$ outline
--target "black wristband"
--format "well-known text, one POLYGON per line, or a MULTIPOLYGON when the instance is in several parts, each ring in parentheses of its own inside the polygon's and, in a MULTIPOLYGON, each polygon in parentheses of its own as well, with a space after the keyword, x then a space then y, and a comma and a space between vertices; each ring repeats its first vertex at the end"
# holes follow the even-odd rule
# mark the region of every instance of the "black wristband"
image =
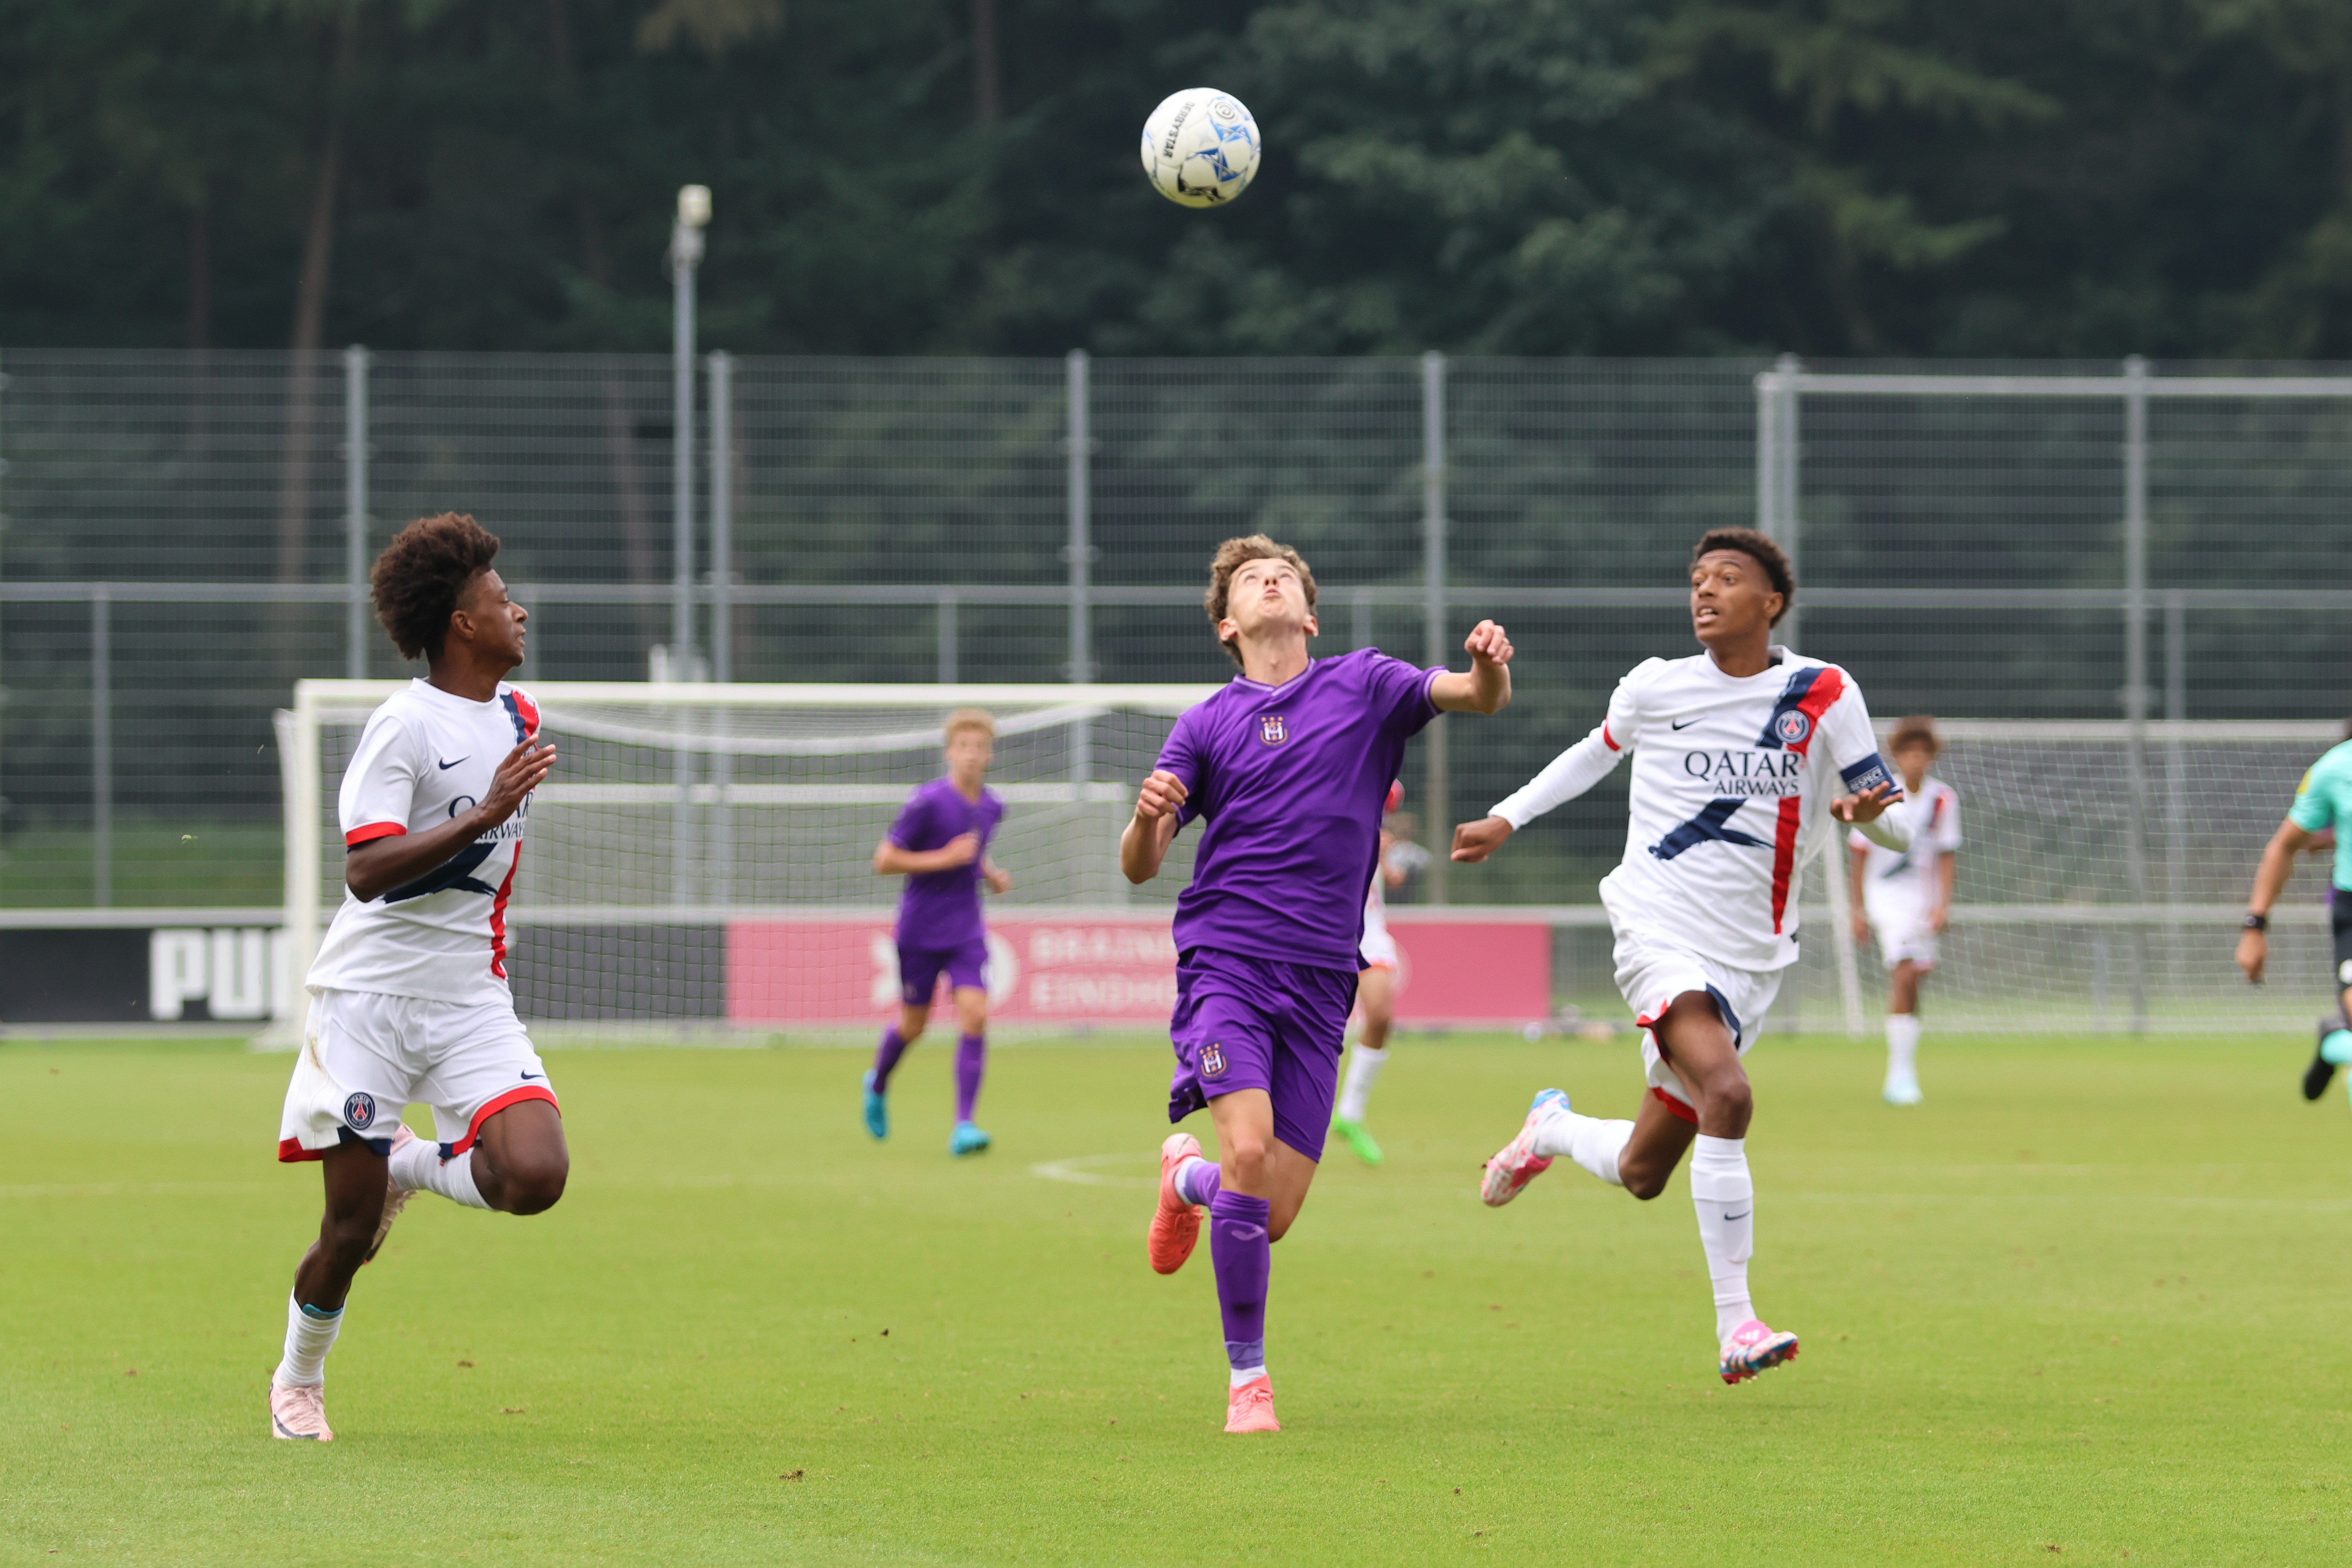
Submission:
POLYGON ((2266 932, 2269 923, 2269 917, 2266 913, 2250 912, 2244 917, 2243 925, 2245 930, 2261 932, 2266 932))

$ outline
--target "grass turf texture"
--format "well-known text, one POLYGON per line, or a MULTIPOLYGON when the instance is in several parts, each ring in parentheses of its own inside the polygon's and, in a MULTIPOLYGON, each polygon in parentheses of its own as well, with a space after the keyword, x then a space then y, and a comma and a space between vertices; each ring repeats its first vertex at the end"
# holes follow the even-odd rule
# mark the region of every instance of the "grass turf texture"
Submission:
POLYGON ((950 1162, 948 1051, 928 1041, 903 1069, 887 1146, 857 1127, 857 1056, 837 1050, 579 1052, 551 1058, 576 1160, 570 1194, 551 1215, 522 1222, 418 1198, 358 1288, 328 1371, 332 1446, 270 1442, 263 1404, 293 1261, 317 1220, 317 1175, 269 1158, 288 1059, 201 1045, 0 1047, 0 1561, 37 1563, 1438 1562, 1491 1552, 1578 1563, 2343 1562, 2352 1550, 2352 1348, 2336 1330, 2352 1278, 2340 1234, 2352 1197, 2345 1105, 2296 1099, 2297 1041, 1959 1041, 1929 1036, 1923 1108, 1880 1106, 1876 1048, 1839 1039, 1770 1039, 1755 1058, 1760 1303, 1806 1339, 1801 1361, 1736 1390, 1717 1383, 1704 1265, 1683 1180, 1645 1206, 1561 1163, 1503 1213, 1475 1204, 1475 1172, 1541 1084, 1562 1082, 1593 1112, 1631 1113, 1639 1071, 1626 1044, 1402 1040, 1373 1108, 1390 1163, 1369 1172, 1336 1145, 1298 1229, 1278 1247, 1268 1326, 1282 1435, 1223 1437, 1223 1372, 1206 1248, 1174 1279, 1151 1276, 1141 1256, 1165 1055, 1130 1044, 1002 1049, 982 1106, 995 1152, 950 1162), (1086 1184, 1040 1178, 1033 1165, 1076 1157, 1086 1184))

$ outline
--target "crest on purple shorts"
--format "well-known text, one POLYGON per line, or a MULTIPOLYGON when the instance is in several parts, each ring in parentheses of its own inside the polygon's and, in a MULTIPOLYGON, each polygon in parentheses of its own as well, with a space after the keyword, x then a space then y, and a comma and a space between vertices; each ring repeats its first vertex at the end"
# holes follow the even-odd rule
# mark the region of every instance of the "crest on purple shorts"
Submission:
POLYGON ((1263 743, 1268 746, 1277 746, 1283 744, 1288 738, 1286 717, 1283 715, 1260 715, 1260 738, 1263 743))
POLYGON ((1227 1069, 1227 1061, 1220 1044, 1212 1043, 1202 1047, 1199 1054, 1200 1069, 1202 1076, 1213 1078, 1222 1076, 1227 1069))
POLYGON ((373 1125, 377 1114, 377 1106, 371 1094, 364 1092, 355 1092, 348 1097, 343 1109, 344 1121, 355 1131, 364 1132, 373 1125))

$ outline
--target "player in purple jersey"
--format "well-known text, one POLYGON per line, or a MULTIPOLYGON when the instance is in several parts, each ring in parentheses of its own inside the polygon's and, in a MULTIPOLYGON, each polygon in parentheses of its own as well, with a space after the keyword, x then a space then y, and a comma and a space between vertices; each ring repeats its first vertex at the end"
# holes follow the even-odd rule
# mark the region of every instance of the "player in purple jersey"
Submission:
POLYGON ((944 734, 948 774, 916 790, 873 855, 876 875, 906 875, 896 929, 902 1004, 898 1022, 885 1030, 872 1068, 863 1078, 866 1128, 877 1140, 888 1136, 887 1086, 904 1052, 924 1032, 939 977, 947 974, 958 1016, 957 1112, 949 1151, 958 1157, 987 1150, 992 1138, 972 1122, 985 1063, 987 947, 979 889, 982 880, 1001 896, 1011 889, 1011 878, 987 858, 987 847, 1003 816, 1003 802, 983 784, 993 754, 994 721, 984 710, 962 709, 950 715, 944 734))
POLYGON ((1160 1201, 1147 1239, 1152 1268, 1171 1274, 1191 1256, 1205 1205, 1230 1370, 1227 1432, 1278 1430, 1264 1355, 1264 1312, 1272 1244, 1294 1221, 1311 1184, 1331 1116, 1344 1030, 1355 999, 1367 887, 1377 862, 1383 805, 1410 739, 1443 710, 1496 713, 1509 701, 1511 647, 1501 626, 1482 620, 1465 639, 1473 670, 1421 669, 1372 650, 1312 660, 1307 639, 1317 634, 1315 579, 1297 552, 1257 535, 1224 542, 1213 559, 1205 605, 1219 639, 1242 671, 1225 689, 1180 717, 1121 836, 1121 869, 1132 884, 1152 879, 1183 823, 1204 821, 1192 880, 1179 897, 1173 931, 1179 960, 1170 1121, 1208 1107, 1217 1131, 1222 1163, 1209 1164, 1191 1133, 1172 1133, 1163 1145, 1160 1201))

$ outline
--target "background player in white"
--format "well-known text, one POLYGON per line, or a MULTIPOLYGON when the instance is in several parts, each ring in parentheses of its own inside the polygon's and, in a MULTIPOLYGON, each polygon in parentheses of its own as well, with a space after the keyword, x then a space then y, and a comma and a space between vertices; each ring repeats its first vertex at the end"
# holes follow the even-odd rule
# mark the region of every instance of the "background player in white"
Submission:
POLYGON ((1659 1194, 1685 1150, 1693 1150, 1691 1187, 1715 1299, 1721 1377, 1737 1384, 1796 1355, 1798 1336, 1769 1328, 1752 1310, 1748 1282, 1755 1203, 1744 1144, 1754 1101, 1740 1059, 1795 958, 1800 868, 1822 847, 1833 818, 1899 850, 1910 841, 1897 791, 1881 762, 1862 696, 1843 670, 1771 644, 1769 631, 1790 604, 1796 584, 1785 553, 1762 533, 1723 528, 1697 541, 1690 573, 1692 628, 1705 653, 1680 660, 1646 660, 1619 682, 1603 723, 1482 820, 1455 828, 1454 859, 1483 861, 1531 818, 1580 795, 1634 752, 1625 857, 1599 887, 1614 931, 1616 980, 1642 1030, 1649 1093, 1635 1121, 1579 1116, 1557 1088, 1538 1093, 1518 1135, 1487 1163, 1481 1196, 1499 1207, 1560 1154, 1643 1200, 1659 1194))
POLYGON ((517 1016, 506 972, 505 921, 531 793, 547 775, 556 753, 537 742, 538 709, 501 679, 524 659, 526 613, 490 566, 499 543, 469 516, 449 513, 412 522, 375 562, 371 581, 377 615, 404 658, 426 658, 429 670, 371 715, 338 793, 347 891, 310 970, 308 1021, 281 1117, 280 1160, 321 1162, 326 1204, 318 1238, 300 1259, 289 1300, 284 1354, 270 1384, 274 1436, 331 1441, 323 1409, 323 1368, 356 1270, 375 1254, 409 1193, 426 1189, 469 1206, 529 1215, 556 1204, 568 1178, 568 1155, 548 1074, 517 1016), (440 1142, 419 1140, 398 1119, 413 1099, 431 1104, 440 1142))
POLYGON ((1874 842, 1858 829, 1849 837, 1854 940, 1867 942, 1874 933, 1890 981, 1885 1030, 1889 1056, 1882 1097, 1892 1105, 1914 1105, 1922 1100, 1915 1062, 1921 1032, 1917 1010, 1920 982, 1938 963, 1938 937, 1948 924, 1960 838, 1958 796, 1949 785, 1927 773, 1941 747, 1932 717, 1916 716, 1904 719, 1891 734, 1887 751, 1901 777, 1914 834, 1909 849, 1898 852, 1874 842))
POLYGON ((1359 975, 1358 1000, 1360 1032, 1347 1061, 1332 1127, 1365 1163, 1381 1164, 1384 1152, 1364 1124, 1370 1095, 1387 1061, 1389 1036, 1393 1023, 1398 949, 1386 920, 1386 895, 1428 860, 1426 852, 1402 837, 1402 781, 1392 783, 1387 798, 1378 860, 1368 889, 1360 952, 1364 967, 1359 975))

